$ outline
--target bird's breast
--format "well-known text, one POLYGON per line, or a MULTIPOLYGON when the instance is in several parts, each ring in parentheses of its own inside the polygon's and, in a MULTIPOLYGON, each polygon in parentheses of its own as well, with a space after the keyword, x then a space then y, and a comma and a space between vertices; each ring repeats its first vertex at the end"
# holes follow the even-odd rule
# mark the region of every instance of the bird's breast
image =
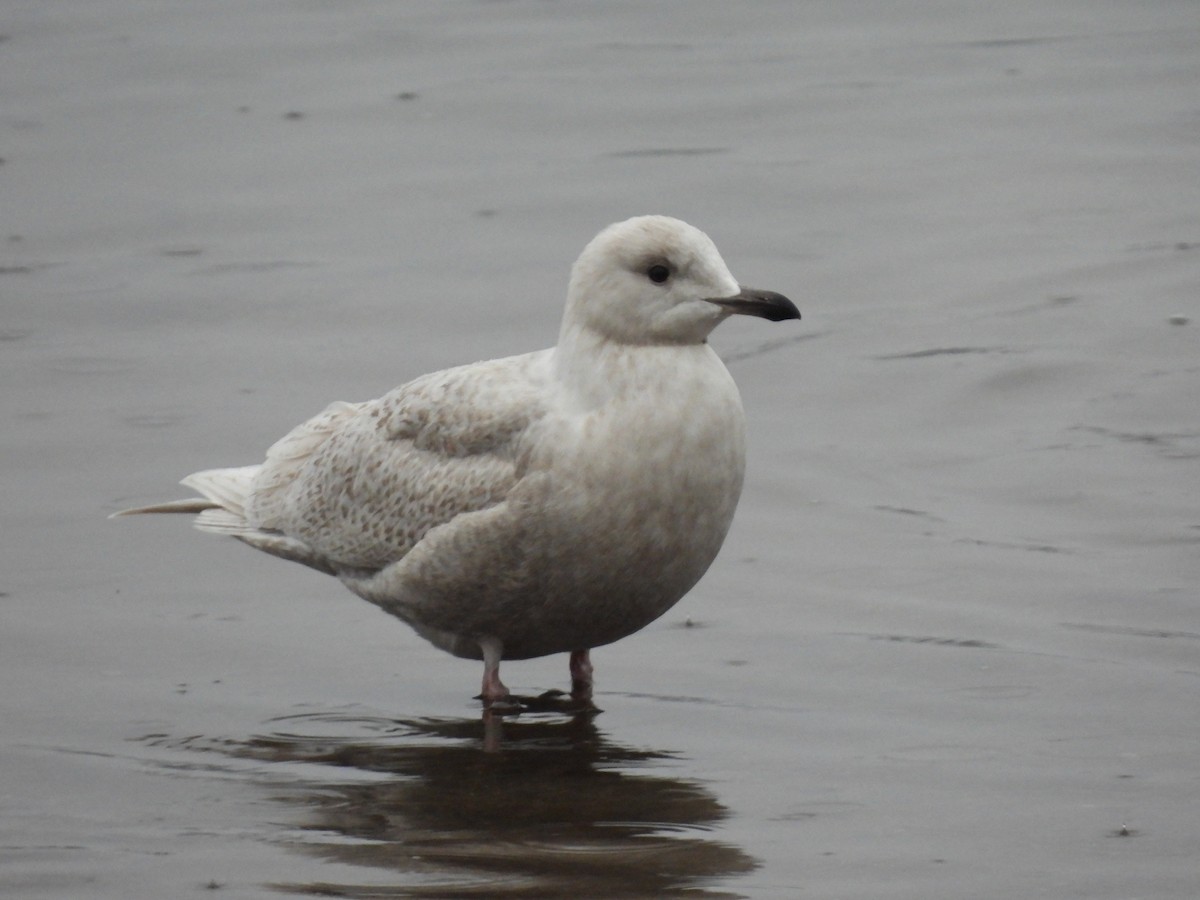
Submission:
POLYGON ((640 379, 631 389, 615 390, 607 401, 577 415, 564 417, 544 435, 543 455, 546 505, 536 510, 537 545, 546 557, 539 568, 569 582, 549 587, 553 595, 571 591, 593 599, 626 597, 631 605, 659 613, 680 598, 709 567, 728 531, 741 491, 745 459, 744 416, 736 386, 716 356, 702 366, 682 366, 640 379))
POLYGON ((738 391, 720 361, 709 351, 656 367, 631 365, 612 374, 607 385, 583 398, 568 392, 549 401, 547 413, 524 436, 519 454, 517 483, 501 506, 467 515, 424 540, 404 566, 403 608, 406 619, 462 637, 464 648, 481 634, 501 640, 506 658, 527 657, 604 645, 637 631, 669 609, 699 580, 716 556, 729 527, 740 494, 744 468, 744 420, 738 391))

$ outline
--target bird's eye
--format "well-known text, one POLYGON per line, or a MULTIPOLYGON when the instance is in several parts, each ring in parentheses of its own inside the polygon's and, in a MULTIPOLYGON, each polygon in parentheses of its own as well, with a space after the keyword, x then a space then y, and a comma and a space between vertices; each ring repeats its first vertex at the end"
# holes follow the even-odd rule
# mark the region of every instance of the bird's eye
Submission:
POLYGON ((652 282, 659 284, 666 282, 670 275, 670 271, 666 265, 656 264, 649 267, 647 271, 647 275, 652 282))

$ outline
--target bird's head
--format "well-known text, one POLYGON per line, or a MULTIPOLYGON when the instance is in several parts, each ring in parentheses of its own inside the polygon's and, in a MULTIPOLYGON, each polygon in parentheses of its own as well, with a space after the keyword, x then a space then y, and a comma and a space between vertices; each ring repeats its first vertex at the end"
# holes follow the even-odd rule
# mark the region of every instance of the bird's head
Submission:
POLYGON ((607 227, 587 245, 572 269, 563 330, 586 329, 609 341, 630 344, 700 344, 719 323, 731 314, 753 315, 776 321, 801 318, 793 302, 778 293, 742 287, 732 276, 711 239, 700 230, 677 219, 663 216, 640 216, 607 227))

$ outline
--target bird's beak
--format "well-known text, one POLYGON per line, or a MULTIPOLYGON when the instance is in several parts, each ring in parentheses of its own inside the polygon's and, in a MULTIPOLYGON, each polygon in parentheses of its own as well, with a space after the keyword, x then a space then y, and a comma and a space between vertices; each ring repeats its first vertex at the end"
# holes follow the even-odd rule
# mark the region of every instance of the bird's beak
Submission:
POLYGON ((773 321, 779 321, 802 318, 799 310, 787 297, 775 292, 751 288, 739 285, 739 293, 728 297, 708 298, 708 302, 721 306, 734 314, 758 316, 773 321))

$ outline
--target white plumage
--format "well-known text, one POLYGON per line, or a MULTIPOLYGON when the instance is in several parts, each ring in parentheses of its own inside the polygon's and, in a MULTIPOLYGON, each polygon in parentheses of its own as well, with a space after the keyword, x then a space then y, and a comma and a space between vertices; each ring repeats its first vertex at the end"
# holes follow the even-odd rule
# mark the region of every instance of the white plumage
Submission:
POLYGON ((590 650, 641 629, 678 601, 706 571, 724 540, 741 490, 744 464, 744 420, 738 389, 705 338, 728 314, 743 313, 779 320, 800 317, 794 305, 778 294, 739 287, 706 234, 676 219, 647 215, 609 226, 587 246, 572 271, 559 342, 553 349, 453 368, 423 376, 371 402, 333 404, 274 444, 261 465, 197 472, 182 481, 203 497, 121 512, 193 512, 200 529, 234 536, 258 549, 333 574, 355 593, 405 621, 436 645, 459 656, 484 659, 483 698, 492 702, 508 695, 498 676, 499 660, 570 652, 574 694, 591 696, 590 650))

